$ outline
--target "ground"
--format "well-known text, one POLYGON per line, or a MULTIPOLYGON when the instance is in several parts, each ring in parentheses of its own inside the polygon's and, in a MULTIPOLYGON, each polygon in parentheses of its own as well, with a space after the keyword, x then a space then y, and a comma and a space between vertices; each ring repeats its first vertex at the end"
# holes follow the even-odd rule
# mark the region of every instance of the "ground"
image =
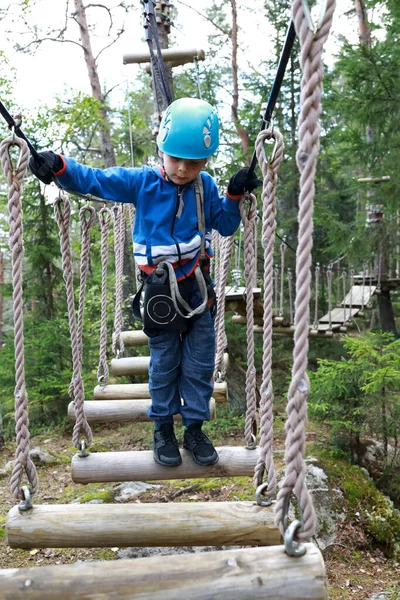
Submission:
MULTIPOLYGON (((333 600, 346 600, 353 598, 368 600, 372 595, 385 590, 391 590, 390 600, 400 600, 400 564, 393 559, 385 557, 382 551, 369 545, 357 523, 344 521, 341 526, 336 543, 323 552, 328 578, 329 598, 333 600)), ((50 431, 31 439, 31 447, 38 446, 55 454, 59 462, 52 465, 38 466, 39 489, 34 499, 34 503, 68 503, 80 498, 81 502, 107 497, 112 484, 95 484, 84 486, 73 483, 70 477, 70 461, 75 451, 69 433, 50 431)), ((4 499, 0 506, 0 568, 55 564, 65 564, 87 559, 116 560, 119 549, 52 549, 14 550, 7 547, 4 535, 4 522, 9 509, 15 504, 10 491, 9 475, 0 479, 0 497, 4 499)), ((161 489, 151 490, 140 496, 140 502, 169 502, 254 500, 254 490, 251 478, 220 478, 211 480, 156 482, 162 485, 161 489)), ((135 427, 128 425, 94 427, 94 443, 91 451, 118 451, 149 448, 151 439, 151 424, 142 424, 135 427)), ((209 424, 209 433, 217 445, 242 445, 244 440, 241 419, 236 422, 223 417, 216 422, 209 424)), ((15 444, 8 443, 0 452, 0 471, 8 460, 12 460, 15 444)), ((277 434, 276 447, 283 447, 283 436, 277 434)))

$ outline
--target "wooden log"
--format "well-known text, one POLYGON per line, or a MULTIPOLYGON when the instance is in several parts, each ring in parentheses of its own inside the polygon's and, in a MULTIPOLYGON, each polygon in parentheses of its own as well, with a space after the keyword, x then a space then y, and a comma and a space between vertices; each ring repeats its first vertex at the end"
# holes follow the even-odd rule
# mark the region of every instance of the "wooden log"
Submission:
POLYGON ((132 330, 130 331, 125 331, 121 333, 121 338, 125 346, 129 347, 136 346, 141 346, 148 345, 148 336, 141 330, 132 330))
MULTIPOLYGON (((195 59, 200 60, 205 60, 205 55, 204 50, 195 48, 189 49, 169 48, 167 49, 161 49, 161 51, 164 61, 177 61, 183 60, 186 62, 194 62, 195 59)), ((150 60, 150 55, 148 49, 145 49, 141 52, 123 54, 123 64, 133 64, 148 63, 150 60)))
MULTIPOLYGON (((151 421, 146 413, 151 404, 151 399, 138 399, 136 400, 121 400, 97 401, 93 400, 84 402, 84 410, 88 423, 134 422, 147 422, 151 421)), ((75 414, 73 401, 68 405, 68 417, 71 422, 75 422, 75 414)), ((214 398, 210 398, 210 420, 214 420, 216 417, 215 402, 214 398)), ((181 422, 181 415, 175 415, 174 420, 181 422)))
POLYGON ((148 374, 149 368, 150 356, 137 356, 131 357, 115 358, 111 360, 111 374, 114 376, 128 376, 143 375, 148 374))
MULTIPOLYGON (((106 400, 117 399, 121 400, 130 399, 143 399, 150 398, 150 395, 147 382, 143 384, 113 384, 105 386, 95 386, 93 399, 98 400, 106 400)), ((228 397, 228 385, 226 381, 224 382, 215 382, 213 396, 216 402, 226 402, 228 397)))
MULTIPOLYGON (((113 376, 130 376, 148 374, 150 358, 149 356, 135 356, 133 357, 114 358, 111 362, 111 372, 113 376)), ((224 355, 224 360, 225 370, 228 368, 229 356, 226 352, 224 355)))
POLYGON ((261 507, 251 502, 191 502, 189 503, 170 503, 162 506, 158 503, 106 504, 97 504, 37 505, 28 511, 22 512, 15 505, 10 511, 6 521, 6 534, 8 545, 12 548, 51 548, 100 547, 170 546, 271 545, 280 543, 280 534, 275 524, 272 507, 261 507))
POLYGON ((0 572, 0 600, 92 600, 102 598, 112 600, 174 600, 181 598, 192 600, 289 600, 327 600, 327 579, 322 555, 314 544, 307 543, 305 556, 295 558, 287 556, 282 546, 238 549, 181 555, 163 556, 125 560, 88 562, 66 565, 7 569, 0 572))
POLYGON ((213 466, 202 466, 195 463, 189 451, 181 449, 182 465, 175 467, 164 467, 155 462, 152 451, 145 450, 135 451, 90 453, 85 457, 80 457, 78 453, 72 458, 71 471, 72 481, 83 484, 98 482, 145 481, 153 481, 179 479, 226 477, 243 476, 252 477, 259 454, 259 449, 250 450, 239 446, 224 446, 217 448, 220 460, 213 466))

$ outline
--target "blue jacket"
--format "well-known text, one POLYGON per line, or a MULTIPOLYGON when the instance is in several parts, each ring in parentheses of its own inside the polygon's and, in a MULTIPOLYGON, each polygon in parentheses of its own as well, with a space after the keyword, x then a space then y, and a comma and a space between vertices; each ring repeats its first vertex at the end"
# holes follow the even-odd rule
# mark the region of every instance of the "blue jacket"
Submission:
MULTIPOLYGON (((193 272, 199 260, 201 236, 198 226, 195 192, 193 183, 180 187, 165 179, 159 167, 124 168, 114 167, 102 170, 81 165, 73 159, 63 157, 64 168, 56 174, 57 183, 67 191, 93 195, 100 198, 117 202, 132 203, 136 209, 133 237, 135 263, 143 270, 149 274, 161 260, 173 263, 178 281, 193 272)), ((206 232, 205 250, 208 255, 213 256, 210 242, 212 229, 216 230, 223 236, 230 236, 235 232, 240 222, 238 196, 233 199, 228 196, 220 197, 214 180, 207 172, 201 172, 204 190, 204 205, 206 232)))

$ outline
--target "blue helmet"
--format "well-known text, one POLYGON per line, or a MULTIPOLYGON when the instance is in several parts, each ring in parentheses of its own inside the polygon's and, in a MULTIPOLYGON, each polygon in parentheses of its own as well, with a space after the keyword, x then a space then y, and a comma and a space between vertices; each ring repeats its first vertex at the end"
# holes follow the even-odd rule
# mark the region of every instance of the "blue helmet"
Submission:
POLYGON ((156 144, 162 152, 175 157, 195 160, 207 158, 214 154, 219 148, 219 120, 215 108, 203 100, 191 98, 182 98, 171 103, 166 110, 161 122, 156 144))

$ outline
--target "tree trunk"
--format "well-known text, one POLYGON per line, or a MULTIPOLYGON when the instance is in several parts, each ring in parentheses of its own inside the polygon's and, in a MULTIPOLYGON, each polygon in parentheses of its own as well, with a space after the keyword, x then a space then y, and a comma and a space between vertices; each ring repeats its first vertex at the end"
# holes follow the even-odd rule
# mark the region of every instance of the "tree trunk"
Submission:
POLYGON ((101 88, 96 61, 93 54, 86 16, 86 12, 82 0, 74 0, 76 11, 75 17, 80 29, 80 37, 83 48, 85 60, 88 72, 90 83, 92 90, 92 96, 100 102, 100 111, 101 119, 99 127, 101 143, 101 149, 105 168, 115 166, 116 162, 114 150, 110 134, 110 128, 105 100, 101 88))
POLYGON ((235 126, 238 135, 241 141, 242 149, 245 155, 247 155, 249 150, 249 136, 247 131, 241 127, 240 121, 238 113, 239 99, 238 72, 237 54, 238 44, 237 6, 236 0, 231 0, 232 28, 231 32, 232 52, 232 75, 233 93, 231 109, 232 120, 235 126))
MULTIPOLYGON (((378 299, 379 318, 382 331, 387 332, 392 332, 397 338, 398 334, 395 323, 393 308, 390 296, 390 290, 386 289, 382 289, 378 299)), ((371 48, 371 31, 368 24, 367 13, 365 6, 364 0, 355 0, 355 8, 358 19, 359 29, 359 38, 360 44, 371 48)), ((373 198, 376 192, 370 188, 367 192, 367 196, 368 202, 367 206, 373 218, 371 225, 373 227, 379 225, 383 218, 383 208, 373 203, 373 198)), ((377 261, 376 265, 377 277, 379 280, 387 278, 386 265, 386 259, 383 248, 377 248, 377 261)), ((367 143, 371 143, 374 138, 374 131, 371 126, 367 126, 366 135, 366 139, 367 143)))
POLYGON ((380 294, 377 296, 378 300, 379 318, 381 330, 385 332, 393 333, 398 340, 399 334, 397 330, 396 325, 393 308, 390 295, 390 289, 382 289, 380 294))

